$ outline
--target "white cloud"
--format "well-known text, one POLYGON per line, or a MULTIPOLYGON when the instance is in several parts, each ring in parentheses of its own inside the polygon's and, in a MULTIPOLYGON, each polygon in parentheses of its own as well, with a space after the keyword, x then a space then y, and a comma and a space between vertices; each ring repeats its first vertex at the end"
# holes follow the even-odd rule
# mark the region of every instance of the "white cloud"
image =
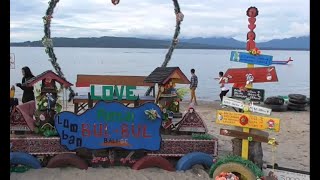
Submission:
MULTIPOLYGON (((196 0, 179 0, 181 10, 184 14, 185 18, 181 26, 181 32, 180 37, 233 37, 239 40, 245 40, 246 34, 249 30, 247 26, 248 24, 246 13, 247 8, 251 6, 256 6, 259 10, 256 23, 257 26, 255 30, 257 37, 256 42, 264 41, 276 38, 284 38, 308 35, 310 30, 309 19, 309 1, 295 0, 261 0, 257 1, 243 0, 232 1, 210 0, 194 1, 196 0)), ((142 37, 144 36, 157 38, 160 37, 171 38, 175 27, 175 17, 173 8, 173 4, 171 0, 123 0, 115 7, 110 0, 70 0, 66 1, 62 0, 58 3, 53 15, 52 24, 52 37, 80 37, 121 36, 142 37)), ((29 3, 22 0, 11 0, 10 12, 11 14, 11 33, 10 37, 11 41, 39 40, 44 36, 42 19, 48 6, 48 0, 34 0, 29 3)))

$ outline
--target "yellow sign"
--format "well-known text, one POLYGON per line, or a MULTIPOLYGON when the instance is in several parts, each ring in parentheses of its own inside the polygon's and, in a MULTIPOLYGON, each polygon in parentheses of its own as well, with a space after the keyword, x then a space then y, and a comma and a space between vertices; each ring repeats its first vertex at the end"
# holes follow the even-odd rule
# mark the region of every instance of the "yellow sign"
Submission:
POLYGON ((276 118, 259 116, 248 114, 241 113, 228 111, 224 111, 218 110, 216 116, 216 123, 218 124, 222 124, 227 125, 236 126, 244 128, 250 128, 262 130, 272 130, 276 132, 279 132, 280 128, 280 119, 276 118))

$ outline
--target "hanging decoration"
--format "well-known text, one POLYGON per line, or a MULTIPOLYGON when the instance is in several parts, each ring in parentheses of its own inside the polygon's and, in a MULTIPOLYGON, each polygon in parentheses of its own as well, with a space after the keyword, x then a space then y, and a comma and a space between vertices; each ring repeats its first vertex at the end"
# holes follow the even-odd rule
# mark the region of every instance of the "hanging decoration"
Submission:
MULTIPOLYGON (((256 49, 256 45, 255 41, 256 35, 254 31, 254 30, 256 27, 255 23, 256 21, 256 16, 258 16, 258 9, 255 7, 251 7, 253 6, 249 7, 246 13, 249 18, 248 19, 249 23, 248 27, 250 30, 247 34, 247 45, 246 50, 248 51, 252 51, 250 50, 256 49)), ((257 52, 257 50, 254 51, 257 52)))
MULTIPOLYGON (((57 74, 64 79, 65 79, 65 77, 62 71, 60 66, 57 61, 57 58, 54 52, 53 46, 53 42, 51 38, 51 33, 50 29, 51 21, 53 17, 54 9, 59 1, 60 0, 51 0, 48 2, 49 6, 46 11, 45 16, 41 19, 43 19, 44 27, 44 37, 42 38, 42 42, 45 48, 45 52, 47 53, 49 57, 49 61, 50 61, 57 74)), ((174 9, 176 16, 176 26, 174 35, 171 44, 163 62, 162 67, 166 67, 171 58, 174 49, 178 43, 179 42, 178 37, 178 36, 180 32, 180 25, 183 20, 184 16, 180 10, 178 0, 173 0, 174 5, 174 9)), ((70 102, 73 98, 75 94, 74 90, 70 87, 68 87, 69 92, 70 92, 68 101, 70 102)), ((111 0, 112 4, 115 5, 119 4, 120 0, 111 0)), ((152 89, 148 89, 149 92, 152 89)))

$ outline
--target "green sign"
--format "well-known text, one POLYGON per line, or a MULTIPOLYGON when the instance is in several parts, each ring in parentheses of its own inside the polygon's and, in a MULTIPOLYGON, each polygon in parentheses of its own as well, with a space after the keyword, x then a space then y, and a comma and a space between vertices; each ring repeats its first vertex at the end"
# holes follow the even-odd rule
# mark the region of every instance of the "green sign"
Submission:
POLYGON ((101 87, 102 89, 102 95, 100 96, 96 95, 95 92, 95 85, 91 85, 90 88, 91 98, 94 100, 104 100, 108 101, 117 100, 121 100, 125 97, 126 100, 137 100, 138 97, 133 94, 133 90, 137 89, 136 88, 135 86, 119 86, 119 87, 115 85, 116 86, 105 85, 101 87), (124 92, 125 92, 125 96, 124 97, 124 92))

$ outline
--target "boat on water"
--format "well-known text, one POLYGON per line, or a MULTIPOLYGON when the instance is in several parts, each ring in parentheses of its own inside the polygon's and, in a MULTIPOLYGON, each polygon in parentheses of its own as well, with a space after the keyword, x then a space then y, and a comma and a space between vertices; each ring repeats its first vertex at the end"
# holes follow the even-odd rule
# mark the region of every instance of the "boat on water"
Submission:
POLYGON ((291 61, 293 61, 290 56, 289 59, 285 61, 272 61, 272 64, 280 64, 285 65, 289 63, 291 61))

